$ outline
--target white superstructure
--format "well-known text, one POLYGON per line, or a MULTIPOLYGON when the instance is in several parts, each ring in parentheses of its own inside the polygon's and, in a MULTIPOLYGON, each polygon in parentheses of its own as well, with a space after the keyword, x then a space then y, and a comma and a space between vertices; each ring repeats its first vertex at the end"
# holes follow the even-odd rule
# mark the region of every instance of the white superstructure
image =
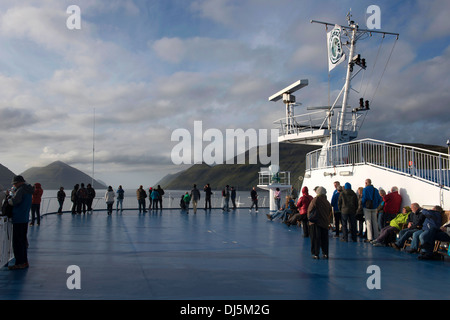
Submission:
MULTIPOLYGON (((308 154, 303 184, 312 190, 318 185, 331 189, 334 181, 339 181, 342 185, 347 182, 351 183, 353 190, 364 186, 364 181, 369 178, 374 186, 389 191, 392 186, 397 186, 403 199, 403 206, 416 202, 425 207, 439 205, 445 209, 450 209, 450 188, 449 155, 413 147, 370 139, 355 140, 366 114, 370 109, 368 100, 360 97, 358 108, 353 108, 348 105, 350 92, 352 91, 351 82, 360 72, 366 69, 366 61, 356 51, 356 43, 364 36, 378 34, 384 36, 394 36, 398 39, 399 34, 387 32, 362 29, 348 16, 348 27, 324 22, 310 21, 334 28, 327 34, 328 48, 329 70, 333 69, 338 63, 347 62, 346 75, 343 87, 331 106, 307 107, 304 112, 294 116, 294 106, 299 105, 292 93, 307 86, 308 80, 299 80, 269 98, 269 101, 277 101, 282 98, 286 106, 286 117, 275 121, 279 128, 279 142, 307 144, 323 147, 308 154), (347 41, 342 41, 340 37, 345 37, 347 41)), ((333 192, 328 192, 329 198, 333 192)))

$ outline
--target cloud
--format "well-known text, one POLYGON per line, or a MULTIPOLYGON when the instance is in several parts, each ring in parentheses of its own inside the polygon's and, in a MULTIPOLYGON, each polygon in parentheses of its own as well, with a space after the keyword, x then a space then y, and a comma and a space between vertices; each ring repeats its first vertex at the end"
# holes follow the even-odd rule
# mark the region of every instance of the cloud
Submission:
POLYGON ((194 1, 191 5, 191 9, 195 12, 199 13, 202 17, 207 18, 224 25, 228 26, 232 26, 234 23, 236 14, 239 9, 237 7, 232 1, 226 0, 203 0, 201 1, 194 1))
POLYGON ((0 126, 5 130, 19 130, 20 128, 28 126, 34 124, 37 120, 35 116, 30 112, 26 110, 13 108, 4 108, 0 110, 0 126))
MULTIPOLYGON (((324 105, 328 103, 328 82, 325 33, 323 26, 310 23, 310 19, 345 22, 345 7, 350 7, 351 1, 338 4, 331 2, 250 0, 236 1, 216 0, 152 4, 130 1, 91 1, 81 3, 82 29, 77 32, 66 29, 66 2, 29 0, 20 2, 6 1, 0 5, 0 41, 3 46, 0 67, 0 134, 8 137, 0 154, 3 163, 21 173, 25 166, 45 165, 54 160, 62 160, 89 173, 92 164, 93 130, 95 108, 95 156, 99 178, 112 184, 122 180, 128 174, 133 185, 139 178, 151 182, 180 167, 171 166, 170 153, 174 143, 170 142, 171 133, 178 128, 191 129, 195 120, 202 121, 204 129, 216 128, 224 132, 228 128, 274 128, 273 121, 285 115, 284 104, 267 101, 269 96, 299 79, 309 79, 309 86, 295 94, 302 107, 296 107, 296 114, 311 105, 324 105), (120 179, 114 180, 119 171, 120 179)), ((436 143, 446 132, 448 96, 449 50, 445 14, 450 7, 445 1, 432 2, 413 1, 411 5, 381 1, 383 27, 401 34, 361 132, 361 136, 368 134, 379 139, 400 139, 408 131, 408 139, 436 143), (437 43, 425 49, 426 40, 416 38, 421 30, 437 43), (425 130, 427 121, 439 130, 425 130)), ((390 38, 383 40, 382 51, 377 55, 381 37, 373 37, 359 41, 358 48, 371 66, 377 60, 376 69, 369 68, 353 81, 350 105, 356 105, 361 94, 371 100, 393 44, 390 38)), ((330 75, 330 97, 332 102, 341 88, 345 69, 343 65, 330 75)), ((352 6, 355 15, 365 17, 364 3, 352 6)))

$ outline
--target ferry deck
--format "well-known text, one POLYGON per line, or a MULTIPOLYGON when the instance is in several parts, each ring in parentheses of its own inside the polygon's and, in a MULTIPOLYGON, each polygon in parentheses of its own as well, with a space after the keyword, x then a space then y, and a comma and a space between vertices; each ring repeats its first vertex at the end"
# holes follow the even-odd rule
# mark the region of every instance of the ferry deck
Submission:
POLYGON ((266 216, 268 209, 262 209, 256 213, 243 208, 228 212, 217 209, 206 211, 200 208, 195 215, 191 209, 188 215, 174 208, 140 213, 136 210, 114 211, 110 217, 105 211, 95 211, 91 214, 73 215, 69 213, 44 215, 39 226, 30 226, 28 230, 29 247, 28 254, 30 268, 11 271, 4 267, 0 268, 0 300, 393 300, 441 300, 450 298, 448 271, 449 267, 448 257, 443 261, 419 261, 417 255, 395 250, 389 247, 375 247, 365 242, 343 242, 329 235, 329 259, 312 259, 310 252, 310 238, 303 238, 301 228, 294 226, 289 227, 277 220, 269 221, 266 216), (79 267, 79 289, 69 289, 68 282, 73 274, 68 267, 74 265, 79 267), (368 286, 374 275, 369 266, 379 266, 379 289, 368 286))

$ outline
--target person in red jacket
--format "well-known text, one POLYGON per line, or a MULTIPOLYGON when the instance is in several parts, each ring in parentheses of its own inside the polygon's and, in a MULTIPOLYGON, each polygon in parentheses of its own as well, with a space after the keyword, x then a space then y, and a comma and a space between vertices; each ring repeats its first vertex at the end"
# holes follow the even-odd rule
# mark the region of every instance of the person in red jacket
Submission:
POLYGON ((380 229, 384 228, 392 219, 396 217, 396 216, 401 210, 402 198, 398 191, 398 188, 395 186, 393 186, 390 193, 386 194, 383 198, 384 204, 385 202, 383 213, 383 215, 380 220, 381 222, 380 229))
POLYGON ((313 198, 309 193, 308 189, 305 185, 302 189, 302 195, 299 199, 296 205, 298 209, 299 212, 298 221, 301 221, 303 229, 303 237, 309 237, 309 229, 307 217, 307 212, 309 205, 311 202, 313 198))
POLYGON ((35 183, 34 186, 34 191, 32 197, 31 211, 32 219, 30 225, 30 226, 34 226, 35 219, 38 226, 40 225, 40 210, 41 200, 43 192, 43 190, 40 183, 35 183))

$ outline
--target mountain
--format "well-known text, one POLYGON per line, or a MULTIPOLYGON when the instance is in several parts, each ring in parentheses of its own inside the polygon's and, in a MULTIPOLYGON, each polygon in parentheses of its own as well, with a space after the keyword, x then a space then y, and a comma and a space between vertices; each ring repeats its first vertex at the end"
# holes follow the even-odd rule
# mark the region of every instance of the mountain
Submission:
POLYGON ((10 188, 12 184, 11 183, 15 174, 7 168, 4 166, 0 164, 0 186, 2 186, 4 190, 5 189, 10 188))
MULTIPOLYGON (((41 183, 43 190, 57 190, 62 186, 66 189, 72 189, 75 184, 83 183, 86 185, 92 182, 92 178, 88 175, 79 170, 72 167, 60 161, 56 161, 44 167, 33 167, 25 171, 21 174, 28 183, 33 184, 37 182, 41 183)), ((95 180, 93 187, 97 189, 106 189, 106 185, 95 180)))
MULTIPOLYGON (((234 186, 241 190, 246 190, 258 184, 258 173, 262 167, 267 167, 267 165, 255 164, 226 164, 211 166, 203 163, 194 165, 183 171, 170 175, 166 176, 155 185, 160 184, 164 189, 181 190, 190 190, 195 182, 201 190, 205 184, 210 183, 211 187, 216 190, 221 189, 226 185, 234 186)), ((280 171, 290 171, 291 175, 291 184, 297 186, 299 182, 298 178, 304 175, 306 154, 321 147, 315 146, 285 143, 279 143, 279 155, 280 171)), ((447 147, 414 143, 405 143, 403 144, 443 153, 447 152, 447 147)), ((247 161, 249 152, 247 150, 246 155, 247 161)), ((237 163, 236 159, 233 163, 237 163)))
MULTIPOLYGON (((191 190, 193 183, 197 184, 200 189, 209 182, 213 189, 221 189, 226 185, 234 186, 239 190, 246 190, 258 184, 258 173, 262 167, 266 167, 269 165, 253 164, 224 164, 212 166, 203 163, 194 165, 187 169, 178 173, 165 177, 156 184, 160 184, 164 189, 181 190, 191 190)), ((301 145, 297 144, 279 143, 279 155, 280 171, 291 171, 291 184, 296 186, 299 176, 304 175, 305 165, 305 157, 308 152, 320 148, 316 146, 301 145)), ((249 151, 246 151, 246 157, 247 163, 249 151)), ((233 163, 237 163, 236 158, 233 163)))

